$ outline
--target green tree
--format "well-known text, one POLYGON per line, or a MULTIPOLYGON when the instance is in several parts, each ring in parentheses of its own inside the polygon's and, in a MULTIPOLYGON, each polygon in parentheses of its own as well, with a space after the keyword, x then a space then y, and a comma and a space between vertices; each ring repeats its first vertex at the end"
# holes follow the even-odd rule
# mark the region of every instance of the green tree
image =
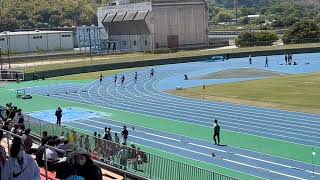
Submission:
POLYGON ((285 44, 301 42, 311 42, 318 41, 320 37, 320 28, 316 22, 312 20, 302 20, 304 21, 297 22, 290 27, 290 28, 285 34, 282 39, 285 44))
POLYGON ((242 33, 236 38, 235 42, 236 46, 241 47, 262 46, 265 46, 270 45, 279 39, 279 38, 275 32, 268 31, 250 32, 247 31, 242 33))

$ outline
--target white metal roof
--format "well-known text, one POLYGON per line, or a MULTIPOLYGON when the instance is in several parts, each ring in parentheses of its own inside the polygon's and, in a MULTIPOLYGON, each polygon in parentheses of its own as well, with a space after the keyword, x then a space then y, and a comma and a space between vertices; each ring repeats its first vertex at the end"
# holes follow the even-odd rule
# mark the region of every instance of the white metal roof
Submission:
POLYGON ((138 13, 135 17, 134 20, 141 20, 145 19, 149 11, 150 10, 146 10, 144 11, 138 11, 138 13))
POLYGON ((13 32, 5 31, 7 32, 2 32, 1 31, 0 36, 6 36, 21 35, 30 35, 45 34, 50 34, 65 33, 74 33, 71 31, 27 31, 13 32))

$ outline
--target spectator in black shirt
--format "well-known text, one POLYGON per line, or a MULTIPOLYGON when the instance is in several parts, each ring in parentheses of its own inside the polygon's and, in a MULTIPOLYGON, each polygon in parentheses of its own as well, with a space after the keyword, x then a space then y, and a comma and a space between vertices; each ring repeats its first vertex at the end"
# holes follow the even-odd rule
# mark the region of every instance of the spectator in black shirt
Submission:
POLYGON ((123 125, 123 129, 121 135, 122 133, 122 139, 123 137, 122 142, 125 146, 126 144, 127 139, 128 137, 128 132, 125 125, 124 127, 123 125))
POLYGON ((61 125, 62 111, 62 110, 59 106, 58 108, 55 113, 55 114, 57 118, 57 125, 61 125))

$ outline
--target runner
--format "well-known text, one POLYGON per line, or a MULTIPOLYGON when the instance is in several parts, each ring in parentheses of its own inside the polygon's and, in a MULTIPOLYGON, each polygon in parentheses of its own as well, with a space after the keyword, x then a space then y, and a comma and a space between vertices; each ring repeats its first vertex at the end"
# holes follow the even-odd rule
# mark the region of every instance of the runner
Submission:
POLYGON ((100 78, 99 82, 100 80, 100 84, 101 84, 103 79, 102 73, 101 72, 100 78))
POLYGON ((266 55, 265 66, 266 67, 268 67, 268 57, 266 55))
POLYGON ((213 138, 216 145, 220 145, 220 127, 217 120, 215 118, 214 123, 214 127, 213 125, 214 129, 214 133, 213 138), (217 142, 218 139, 218 144, 217 142))
POLYGON ((114 83, 116 86, 117 80, 117 74, 115 74, 114 77, 114 83))
POLYGON ((288 64, 288 55, 286 53, 285 58, 285 64, 288 64))
POLYGON ((134 82, 137 83, 138 75, 138 73, 136 71, 134 77, 134 82))
POLYGON ((121 80, 121 84, 122 86, 125 80, 125 76, 123 75, 122 74, 121 80))
POLYGON ((154 69, 152 68, 150 72, 150 77, 151 79, 154 75, 154 69))
POLYGON ((251 66, 252 62, 252 57, 253 56, 249 55, 249 63, 251 66))

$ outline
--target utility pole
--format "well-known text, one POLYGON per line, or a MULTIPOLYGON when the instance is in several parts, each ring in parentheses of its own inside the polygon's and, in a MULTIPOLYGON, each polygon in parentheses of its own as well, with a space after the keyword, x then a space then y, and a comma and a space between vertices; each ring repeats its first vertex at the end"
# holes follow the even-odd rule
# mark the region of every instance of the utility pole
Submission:
POLYGON ((3 66, 2 57, 1 58, 2 54, 2 51, 0 46, 0 62, 1 70, 3 70, 3 66))
POLYGON ((235 21, 237 25, 238 23, 238 9, 237 0, 234 0, 235 16, 235 21))
POLYGON ((10 51, 9 47, 10 43, 9 44, 10 36, 7 35, 7 57, 9 64, 9 69, 11 69, 11 64, 10 55, 10 51))

